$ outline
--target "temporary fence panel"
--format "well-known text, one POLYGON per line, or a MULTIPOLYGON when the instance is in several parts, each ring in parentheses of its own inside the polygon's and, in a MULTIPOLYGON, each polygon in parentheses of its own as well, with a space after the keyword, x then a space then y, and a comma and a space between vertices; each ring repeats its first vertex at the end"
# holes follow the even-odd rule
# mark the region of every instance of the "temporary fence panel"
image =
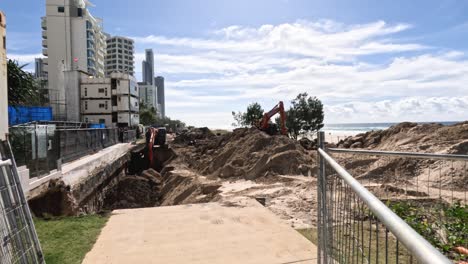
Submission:
POLYGON ((8 141, 0 141, 0 260, 2 264, 29 264, 44 263, 44 259, 38 238, 35 229, 27 202, 24 195, 19 179, 15 162, 8 141))
POLYGON ((9 129, 12 148, 15 155, 17 165, 20 166, 26 165, 30 173, 30 177, 38 177, 48 175, 53 170, 58 169, 57 165, 58 153, 58 146, 55 135, 56 125, 47 125, 33 124, 26 126, 16 126, 9 129))
MULTIPOLYGON (((322 143, 318 151, 319 160, 318 195, 318 263, 451 263, 451 261, 412 228, 386 205, 374 195, 346 170, 335 161, 324 148, 322 143)), ((322 131, 319 135, 319 142, 324 142, 324 135, 322 131)), ((355 167, 362 167, 362 162, 355 167)))

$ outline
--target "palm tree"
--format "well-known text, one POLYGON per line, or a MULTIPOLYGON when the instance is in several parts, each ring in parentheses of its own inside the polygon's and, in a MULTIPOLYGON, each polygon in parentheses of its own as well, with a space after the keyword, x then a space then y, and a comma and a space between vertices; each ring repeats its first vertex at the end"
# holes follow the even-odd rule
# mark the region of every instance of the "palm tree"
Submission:
POLYGON ((12 60, 8 58, 7 67, 8 93, 8 104, 14 106, 22 105, 25 106, 36 106, 41 105, 44 100, 44 95, 40 92, 37 84, 32 74, 25 71, 24 72, 23 68, 28 65, 26 64, 20 66, 17 61, 12 60))

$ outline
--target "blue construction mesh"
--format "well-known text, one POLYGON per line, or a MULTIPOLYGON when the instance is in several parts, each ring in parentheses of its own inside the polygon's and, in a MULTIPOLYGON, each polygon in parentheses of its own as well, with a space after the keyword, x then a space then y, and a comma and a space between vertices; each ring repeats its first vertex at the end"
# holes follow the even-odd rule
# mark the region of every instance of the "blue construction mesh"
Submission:
POLYGON ((52 107, 24 106, 8 106, 9 126, 16 125, 26 123, 34 121, 52 121, 52 107))

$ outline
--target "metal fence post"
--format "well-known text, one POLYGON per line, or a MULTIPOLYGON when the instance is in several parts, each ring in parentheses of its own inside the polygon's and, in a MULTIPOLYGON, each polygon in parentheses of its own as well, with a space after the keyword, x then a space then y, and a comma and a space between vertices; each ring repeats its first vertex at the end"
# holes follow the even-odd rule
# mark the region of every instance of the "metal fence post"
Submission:
MULTIPOLYGON (((317 190, 318 196, 318 233, 318 254, 317 263, 328 263, 327 248, 328 241, 327 236, 327 217, 326 190, 326 181, 325 160, 321 156, 319 152, 318 154, 319 165, 318 168, 317 190)), ((325 136, 324 132, 320 131, 317 136, 318 149, 324 149, 325 144, 324 136, 325 136)))

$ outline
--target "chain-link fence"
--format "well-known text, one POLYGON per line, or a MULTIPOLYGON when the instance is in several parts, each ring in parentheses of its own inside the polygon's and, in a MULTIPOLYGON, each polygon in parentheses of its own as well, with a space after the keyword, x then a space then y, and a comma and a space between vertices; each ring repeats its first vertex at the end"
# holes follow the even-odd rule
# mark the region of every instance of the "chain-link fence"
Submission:
MULTIPOLYGON (((364 185, 336 162, 329 154, 340 150, 324 150, 323 145, 318 149, 320 162, 318 181, 318 254, 318 263, 450 263, 452 262, 422 236, 420 231, 406 218, 402 219, 396 213, 395 206, 386 200, 382 201, 373 194, 375 190, 373 184, 364 185)), ((364 162, 356 162, 354 172, 360 170, 364 174, 366 170, 364 162)), ((324 136, 323 131, 319 136, 319 142, 323 142, 324 136)), ((424 225, 424 219, 412 219, 424 225)), ((405 182, 400 182, 400 186, 405 182)))
POLYGON ((0 262, 3 264, 14 264, 18 263, 25 264, 37 264, 44 263, 44 261, 41 249, 26 199, 22 190, 13 156, 9 145, 7 141, 0 141, 0 262))
POLYGON ((64 130, 56 130, 56 134, 59 144, 59 153, 63 163, 71 161, 113 145, 118 143, 118 134, 117 129, 66 129, 64 130))

